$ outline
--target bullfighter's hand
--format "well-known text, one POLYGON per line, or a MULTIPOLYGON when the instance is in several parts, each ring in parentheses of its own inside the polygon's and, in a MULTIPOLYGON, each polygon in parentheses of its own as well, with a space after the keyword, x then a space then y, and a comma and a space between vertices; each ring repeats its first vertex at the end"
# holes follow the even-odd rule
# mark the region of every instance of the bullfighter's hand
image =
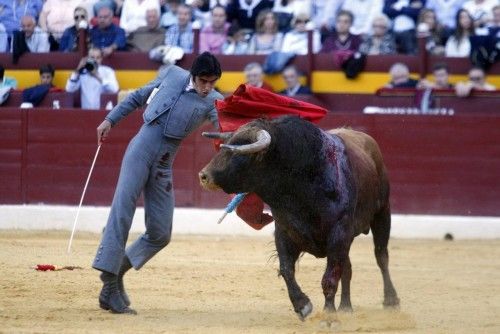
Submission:
POLYGON ((98 145, 101 145, 106 139, 111 129, 112 125, 110 121, 105 119, 97 128, 97 133, 98 145))

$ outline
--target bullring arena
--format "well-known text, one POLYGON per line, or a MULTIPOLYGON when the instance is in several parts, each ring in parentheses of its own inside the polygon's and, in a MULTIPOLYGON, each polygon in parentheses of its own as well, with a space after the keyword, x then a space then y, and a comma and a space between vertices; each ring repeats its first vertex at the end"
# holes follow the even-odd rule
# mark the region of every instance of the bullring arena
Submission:
MULTIPOLYGON (((271 224, 260 231, 252 230, 232 213, 219 225, 215 224, 222 210, 176 209, 172 243, 141 270, 128 274, 125 281, 138 316, 113 315, 98 308, 97 297, 100 285, 96 271, 90 267, 108 209, 101 207, 83 207, 70 255, 66 252, 76 207, 52 206, 2 206, 0 210, 0 263, 3 273, 0 277, 0 332, 12 333, 274 333, 498 333, 500 329, 500 270, 500 222, 496 219, 393 215, 393 235, 389 245, 391 274, 401 300, 400 311, 384 311, 382 307, 382 280, 374 258, 371 236, 356 238, 351 250, 353 269, 352 290, 353 314, 340 313, 332 318, 322 313, 323 297, 320 283, 326 261, 305 255, 298 261, 297 279, 314 304, 313 314, 302 323, 292 311, 283 279, 277 276, 278 262, 275 256, 271 224), (77 266, 83 269, 41 272, 33 269, 34 265, 44 263, 66 266, 77 266), (446 233, 451 234, 455 240, 443 240, 446 233)), ((138 209, 132 232, 141 232, 143 211, 138 209)))

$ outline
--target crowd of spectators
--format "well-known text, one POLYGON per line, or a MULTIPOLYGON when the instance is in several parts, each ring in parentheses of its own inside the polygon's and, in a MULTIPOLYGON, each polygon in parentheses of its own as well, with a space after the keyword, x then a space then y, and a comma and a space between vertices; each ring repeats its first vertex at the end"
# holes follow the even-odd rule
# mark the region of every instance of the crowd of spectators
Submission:
POLYGON ((105 58, 115 50, 147 52, 161 44, 180 47, 187 53, 193 52, 193 28, 201 28, 200 51, 208 50, 215 54, 268 54, 275 51, 303 54, 307 52, 307 30, 313 30, 313 52, 360 51, 366 54, 415 54, 417 50, 417 37, 420 32, 427 35, 427 50, 433 54, 454 57, 468 57, 477 47, 484 47, 489 52, 498 52, 500 24, 500 0, 494 0, 255 0, 22 0, 0 0, 0 52, 45 52, 52 51, 71 52, 77 50, 77 29, 88 29, 89 34, 88 47, 101 47, 105 58), (150 37, 154 42, 147 44, 150 37))
MULTIPOLYGON (((232 55, 270 55, 274 53, 306 55, 311 44, 313 53, 334 53, 333 59, 339 66, 354 54, 375 55, 406 54, 412 55, 418 52, 417 37, 424 37, 426 50, 434 55, 453 57, 469 57, 484 69, 499 59, 500 50, 500 0, 246 0, 0 0, 0 52, 11 52, 14 62, 26 52, 76 52, 83 44, 88 51, 68 80, 66 90, 70 92, 81 90, 81 104, 84 108, 95 109, 100 108, 99 93, 117 93, 118 85, 113 69, 102 65, 102 60, 116 51, 139 52, 149 53, 151 58, 165 60, 164 51, 174 47, 191 54, 195 49, 194 29, 200 29, 198 51, 232 55), (80 41, 81 36, 86 36, 86 41, 80 41)), ((449 87, 447 66, 433 68, 434 82, 412 79, 407 66, 397 62, 390 69, 391 80, 387 87, 399 88, 404 87, 429 89, 449 87)), ((293 65, 281 72, 287 88, 280 93, 292 96, 310 91, 299 83, 300 74, 293 65)), ((244 69, 248 84, 273 90, 263 81, 263 64, 250 63, 244 69)), ((470 79, 466 85, 458 85, 457 95, 464 95, 473 88, 487 87, 470 79)), ((472 79, 480 75, 468 74, 472 79)))

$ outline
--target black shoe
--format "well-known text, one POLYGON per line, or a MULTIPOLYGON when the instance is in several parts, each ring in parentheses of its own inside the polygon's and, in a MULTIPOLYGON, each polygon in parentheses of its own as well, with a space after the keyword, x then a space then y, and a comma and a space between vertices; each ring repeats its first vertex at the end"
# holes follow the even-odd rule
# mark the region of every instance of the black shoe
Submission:
POLYGON ((129 298, 125 290, 123 281, 123 277, 126 272, 130 269, 132 268, 132 266, 127 256, 125 256, 123 260, 122 264, 117 277, 118 288, 121 294, 123 300, 126 306, 130 306, 131 303, 129 298))
POLYGON ((119 288, 118 289, 117 275, 112 274, 107 272, 102 272, 100 276, 101 279, 104 284, 99 296, 99 306, 105 310, 109 310, 113 313, 128 314, 137 314, 137 312, 126 305, 121 295, 119 288))

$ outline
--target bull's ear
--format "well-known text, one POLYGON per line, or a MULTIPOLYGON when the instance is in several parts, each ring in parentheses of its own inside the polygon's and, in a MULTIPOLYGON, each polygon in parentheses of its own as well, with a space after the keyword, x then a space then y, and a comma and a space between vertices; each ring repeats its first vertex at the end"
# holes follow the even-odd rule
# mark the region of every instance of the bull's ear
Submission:
POLYGON ((227 140, 232 137, 233 133, 234 132, 202 132, 202 136, 203 136, 207 138, 218 139, 227 140))

